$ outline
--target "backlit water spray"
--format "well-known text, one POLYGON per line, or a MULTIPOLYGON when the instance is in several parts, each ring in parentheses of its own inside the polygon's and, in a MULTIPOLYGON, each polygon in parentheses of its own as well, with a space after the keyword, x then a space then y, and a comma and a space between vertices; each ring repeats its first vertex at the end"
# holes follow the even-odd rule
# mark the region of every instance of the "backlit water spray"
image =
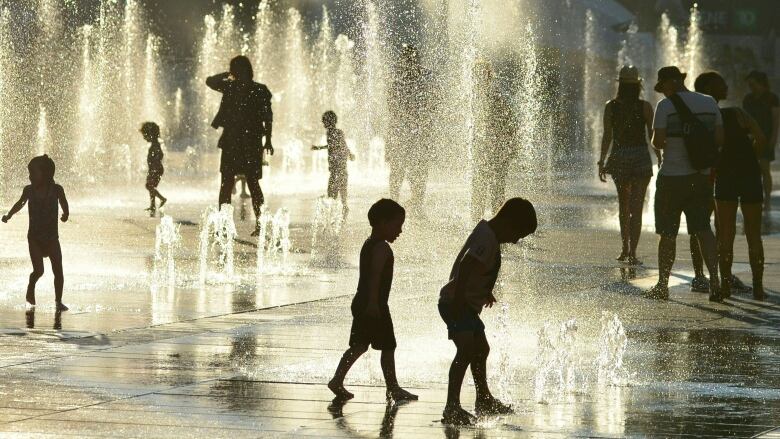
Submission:
POLYGON ((200 235, 200 283, 204 284, 212 281, 217 283, 230 282, 234 281, 234 240, 237 235, 236 227, 233 218, 233 207, 224 203, 219 209, 213 206, 209 207, 204 213, 202 217, 200 235), (214 272, 211 271, 210 266, 214 266, 214 272))

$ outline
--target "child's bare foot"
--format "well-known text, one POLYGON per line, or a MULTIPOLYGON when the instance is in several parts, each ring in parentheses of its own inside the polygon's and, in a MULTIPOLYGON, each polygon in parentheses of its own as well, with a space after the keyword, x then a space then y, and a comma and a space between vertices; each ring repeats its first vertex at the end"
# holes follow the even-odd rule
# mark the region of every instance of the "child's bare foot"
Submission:
POLYGON ((32 295, 28 293, 26 296, 26 302, 29 308, 30 307, 35 307, 36 305, 36 300, 34 294, 32 294, 32 295))
POLYGON ((62 312, 64 311, 68 311, 69 309, 67 306, 60 302, 57 302, 56 305, 56 311, 62 312))
POLYGON ((161 198, 160 205, 159 203, 159 208, 161 208, 166 204, 167 200, 166 198, 161 198))
POLYGON ((491 397, 481 400, 477 400, 475 404, 475 412, 478 416, 501 415, 507 415, 515 413, 511 406, 503 403, 495 397, 491 397))
POLYGON ((466 426, 473 425, 476 421, 476 417, 459 406, 446 406, 444 410, 441 422, 445 424, 457 426, 466 426))
POLYGON ((410 401, 414 401, 418 400, 418 396, 407 391, 399 386, 395 388, 387 390, 386 395, 388 400, 392 399, 397 402, 410 401))
POLYGON ((354 394, 348 391, 344 388, 343 383, 336 383, 335 381, 331 380, 327 385, 330 390, 335 394, 338 399, 343 400, 348 400, 354 398, 354 394))

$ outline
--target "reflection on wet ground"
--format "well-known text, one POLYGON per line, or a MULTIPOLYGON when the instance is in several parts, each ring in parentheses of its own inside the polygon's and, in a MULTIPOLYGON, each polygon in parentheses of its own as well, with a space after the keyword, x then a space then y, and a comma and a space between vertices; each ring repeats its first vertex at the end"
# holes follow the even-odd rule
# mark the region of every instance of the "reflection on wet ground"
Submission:
MULTIPOLYGON (((435 311, 437 292, 468 229, 464 216, 453 208, 424 222, 409 221, 395 248, 396 271, 391 302, 399 345, 397 359, 400 380, 421 395, 420 401, 398 406, 385 401, 378 353, 372 351, 357 363, 346 384, 357 396, 347 404, 335 404, 325 385, 346 344, 350 324, 348 308, 356 283, 356 253, 367 231, 361 213, 379 191, 355 195, 341 250, 344 264, 334 269, 309 263, 314 193, 282 201, 291 212, 292 272, 258 276, 255 272, 256 242, 249 237, 250 221, 242 221, 237 208, 236 277, 232 282, 199 284, 197 238, 203 204, 171 205, 169 212, 180 226, 182 245, 176 252, 176 280, 171 286, 154 281, 154 230, 158 220, 140 217, 143 199, 107 209, 93 208, 88 218, 73 214, 73 223, 63 228, 68 313, 54 313, 50 273, 40 281, 38 309, 26 310, 22 300, 28 269, 22 220, 0 231, 0 276, 0 433, 151 437, 443 437, 452 438, 601 436, 605 437, 752 436, 780 425, 780 337, 780 238, 766 237, 768 301, 756 302, 749 296, 735 297, 726 304, 711 304, 705 295, 687 292, 691 274, 686 237, 680 236, 670 302, 658 303, 641 298, 641 292, 655 282, 654 238, 647 232, 639 249, 646 266, 628 267, 612 262, 619 246, 613 194, 605 192, 537 194, 542 230, 520 246, 506 248, 498 296, 503 305, 483 313, 492 349, 489 371, 494 392, 515 405, 515 416, 482 420, 476 428, 448 429, 439 423, 453 348, 435 311), (609 322, 619 322, 626 344, 622 352, 619 334, 609 322), (613 374, 605 381, 604 367, 613 374)), ((463 202, 465 193, 435 188, 430 201, 438 207, 463 202)), ((749 280, 744 237, 737 237, 735 272, 749 280)), ((472 410, 473 386, 467 383, 462 394, 466 407, 472 410)))

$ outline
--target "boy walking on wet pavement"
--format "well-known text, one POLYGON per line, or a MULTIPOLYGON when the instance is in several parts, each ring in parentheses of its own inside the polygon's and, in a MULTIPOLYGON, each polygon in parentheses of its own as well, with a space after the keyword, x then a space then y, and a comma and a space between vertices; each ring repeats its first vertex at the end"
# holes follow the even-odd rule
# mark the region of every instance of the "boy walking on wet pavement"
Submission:
POLYGON ((401 233, 405 217, 405 209, 393 200, 381 199, 372 205, 368 212, 368 217, 372 230, 370 237, 364 242, 360 253, 359 278, 357 292, 351 304, 353 319, 349 342, 349 347, 343 355, 334 375, 327 387, 335 394, 338 400, 348 400, 354 397, 343 385, 344 378, 357 359, 371 347, 381 351, 381 365, 387 388, 386 397, 395 401, 418 400, 417 396, 401 388, 397 381, 394 356, 396 341, 388 301, 393 276, 394 256, 389 244, 395 241, 401 233))
POLYGON ((36 305, 35 292, 35 284, 44 272, 43 258, 49 257, 54 277, 56 311, 67 311, 68 307, 62 303, 62 296, 64 283, 61 248, 58 236, 58 226, 57 217, 59 212, 58 203, 62 210, 61 222, 67 222, 69 215, 69 208, 63 187, 54 182, 55 163, 47 154, 33 158, 28 165, 29 177, 31 184, 24 187, 21 197, 7 214, 2 217, 2 222, 7 223, 9 219, 23 208, 27 203, 29 215, 28 244, 30 257, 34 271, 30 274, 26 297, 28 305, 32 307, 36 305))
POLYGON ((343 215, 345 218, 348 212, 347 201, 347 185, 348 181, 347 166, 347 160, 354 160, 354 156, 349 149, 346 143, 343 131, 336 127, 337 121, 337 115, 332 111, 326 111, 322 117, 322 122, 326 130, 327 145, 323 146, 312 146, 312 151, 327 149, 328 153, 328 157, 329 177, 327 189, 327 195, 329 198, 336 199, 340 196, 343 208, 343 215))
POLYGON ((485 333, 485 327, 479 316, 484 307, 491 307, 496 301, 493 292, 501 265, 500 244, 514 243, 536 231, 537 225, 536 211, 530 202, 521 198, 511 198, 504 203, 492 219, 480 221, 467 239, 453 265, 449 281, 441 290, 438 308, 440 314, 447 326, 449 339, 453 341, 457 350, 449 371, 449 380, 446 405, 443 414, 442 423, 454 425, 472 425, 476 418, 461 407, 460 394, 466 370, 470 365, 476 389, 475 411, 478 416, 512 414, 512 407, 504 404, 491 394, 487 382, 486 364, 490 348, 485 333))
POLYGON ((143 137, 150 145, 147 156, 148 173, 146 183, 146 188, 149 192, 150 200, 150 207, 145 210, 150 211, 150 216, 154 217, 156 212, 156 199, 160 198, 160 209, 167 203, 167 199, 161 195, 157 188, 164 173, 163 161, 163 152, 159 141, 160 133, 160 128, 155 122, 145 122, 142 126, 140 130, 143 137))

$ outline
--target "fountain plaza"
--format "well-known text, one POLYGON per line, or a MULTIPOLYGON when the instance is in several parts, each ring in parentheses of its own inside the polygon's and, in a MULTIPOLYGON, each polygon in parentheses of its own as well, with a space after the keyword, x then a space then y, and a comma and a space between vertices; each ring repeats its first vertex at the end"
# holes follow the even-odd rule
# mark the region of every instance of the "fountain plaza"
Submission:
MULTIPOLYGON (((515 38, 527 52, 507 64, 519 68, 507 81, 520 122, 518 158, 511 167, 507 193, 530 198, 539 212, 539 231, 516 246, 506 246, 496 295, 500 303, 483 313, 492 350, 488 370, 492 392, 515 407, 513 416, 483 419, 474 427, 456 429, 440 423, 453 348, 436 310, 439 289, 447 280, 451 263, 473 225, 469 220, 468 147, 456 142, 473 135, 473 92, 473 64, 507 41, 486 41, 474 32, 499 11, 500 2, 471 0, 434 23, 449 23, 441 61, 445 84, 440 115, 451 125, 436 140, 441 153, 432 169, 423 216, 410 216, 394 246, 395 274, 390 302, 399 345, 396 356, 400 383, 421 396, 419 402, 386 403, 378 352, 370 352, 354 366, 345 384, 357 397, 345 404, 335 404, 326 386, 347 343, 351 321, 348 309, 357 284, 359 248, 369 231, 365 213, 375 200, 388 194, 383 132, 387 124, 388 58, 386 11, 366 0, 359 43, 335 30, 325 12, 314 32, 295 9, 274 10, 264 1, 252 15, 257 28, 242 28, 232 7, 224 6, 202 20, 196 78, 184 87, 169 87, 158 50, 162 42, 144 27, 144 12, 137 1, 101 1, 93 22, 73 25, 71 3, 40 0, 38 35, 30 47, 45 52, 65 40, 81 42, 56 60, 71 69, 50 71, 32 104, 20 98, 18 67, 8 50, 15 9, 0 8, 0 96, 19 103, 22 113, 0 108, 0 203, 10 207, 27 179, 23 166, 32 154, 49 153, 58 160, 58 178, 70 196, 71 219, 60 226, 68 313, 55 313, 50 268, 38 284, 36 310, 25 307, 23 295, 30 269, 26 241, 26 209, 0 231, 0 437, 477 437, 775 437, 770 431, 780 425, 780 240, 777 209, 766 215, 766 302, 741 294, 720 305, 688 291, 692 273, 686 235, 680 236, 668 303, 641 297, 657 278, 652 210, 646 207, 643 239, 638 252, 645 265, 631 268, 613 262, 619 245, 616 195, 612 186, 598 183, 592 174, 600 107, 610 94, 616 63, 646 61, 638 52, 657 50, 661 59, 642 68, 673 60, 696 72, 708 67, 697 53, 703 38, 696 29, 696 10, 688 27, 662 20, 661 40, 649 45, 633 29, 610 47, 597 12, 573 6, 564 18, 580 33, 582 67, 579 71, 581 122, 564 125, 578 132, 566 140, 554 133, 555 115, 538 74, 551 62, 531 26, 497 38, 515 38), (275 92, 275 154, 261 183, 266 195, 258 237, 249 236, 255 225, 250 201, 235 194, 232 209, 217 210, 216 134, 205 125, 219 102, 200 85, 204 76, 224 70, 226 49, 252 57, 278 55, 286 60, 259 72, 275 92), (341 203, 322 197, 327 179, 325 153, 309 153, 308 145, 321 142, 316 114, 306 113, 308 106, 337 108, 357 159, 350 166, 350 214, 343 220, 341 203), (144 146, 136 128, 145 119, 160 120, 167 140, 166 171, 160 189, 171 200, 154 218, 143 212, 148 200, 142 184, 144 146), (76 75, 73 89, 48 94, 68 74, 76 75), (333 73, 318 83, 311 60, 333 73), (29 151, 8 146, 29 134, 29 151), (550 146, 564 140, 587 147, 550 146)), ((745 239, 736 237, 734 274, 750 279, 745 239)), ((468 375, 462 396, 466 409, 472 410, 473 383, 468 375)), ((430 36, 420 36, 422 51, 436 47, 430 36)))

